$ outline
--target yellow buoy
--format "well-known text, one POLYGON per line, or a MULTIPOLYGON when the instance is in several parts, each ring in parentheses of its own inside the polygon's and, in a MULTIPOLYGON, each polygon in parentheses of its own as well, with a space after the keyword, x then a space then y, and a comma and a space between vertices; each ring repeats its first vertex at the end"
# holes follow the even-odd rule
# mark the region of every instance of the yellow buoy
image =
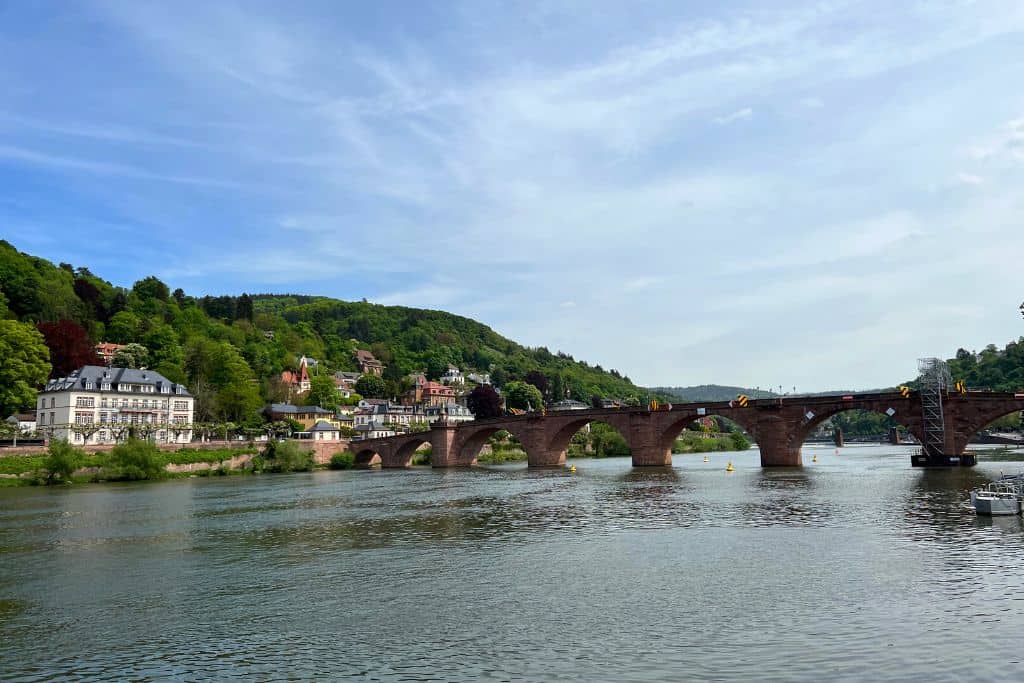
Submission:
POLYGON ((703 461, 704 463, 708 463, 709 461, 709 457, 706 455, 705 454, 703 461))
POLYGON ((575 473, 576 471, 576 467, 573 463, 571 466, 570 464, 570 471, 571 473, 575 473))
POLYGON ((816 453, 812 458, 812 462, 815 463, 817 463, 817 458, 816 453))
POLYGON ((726 471, 729 472, 733 472, 734 470, 734 468, 731 462, 730 461, 727 465, 726 471))

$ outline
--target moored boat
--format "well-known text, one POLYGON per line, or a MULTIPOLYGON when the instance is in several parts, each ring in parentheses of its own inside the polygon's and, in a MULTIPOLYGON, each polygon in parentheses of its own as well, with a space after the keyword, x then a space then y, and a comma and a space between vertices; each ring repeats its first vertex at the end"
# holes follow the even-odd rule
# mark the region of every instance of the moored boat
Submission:
POLYGON ((1021 514, 1021 498, 1019 494, 1009 491, 992 490, 988 487, 972 490, 970 494, 971 503, 978 515, 993 516, 1008 516, 1021 514))
POLYGON ((1017 474, 1013 475, 1003 475, 997 480, 985 486, 972 490, 970 494, 971 503, 978 515, 999 516, 1019 515, 1022 511, 1022 502, 1024 502, 1024 474, 1017 474))

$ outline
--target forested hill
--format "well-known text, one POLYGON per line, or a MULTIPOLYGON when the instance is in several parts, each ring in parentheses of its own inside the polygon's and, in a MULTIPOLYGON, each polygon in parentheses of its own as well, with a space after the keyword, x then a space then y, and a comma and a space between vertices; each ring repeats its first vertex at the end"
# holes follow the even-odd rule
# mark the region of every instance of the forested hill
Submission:
MULTIPOLYGON (((644 393, 625 376, 544 348, 525 348, 471 319, 437 311, 297 295, 243 295, 236 297, 193 297, 150 276, 127 288, 117 287, 91 272, 87 266, 54 263, 18 251, 6 241, 0 241, 0 318, 15 319, 41 329, 51 353, 52 374, 59 375, 95 359, 89 354, 94 342, 139 343, 145 347, 145 364, 175 381, 183 382, 197 395, 198 420, 247 421, 264 402, 282 398, 275 380, 283 370, 294 369, 300 354, 321 361, 317 373, 356 369, 354 349, 368 349, 385 364, 390 394, 399 391, 405 375, 421 371, 436 379, 451 362, 465 372, 488 372, 497 386, 536 370, 549 382, 548 395, 588 401, 594 396, 643 399, 644 393)), ((12 410, 11 400, 0 397, 0 409, 12 410)))
POLYGON ((948 361, 951 375, 954 380, 963 380, 969 388, 981 388, 999 391, 1024 391, 1024 336, 1013 342, 1009 342, 1001 351, 992 343, 979 352, 969 351, 961 348, 957 351, 956 356, 948 361))

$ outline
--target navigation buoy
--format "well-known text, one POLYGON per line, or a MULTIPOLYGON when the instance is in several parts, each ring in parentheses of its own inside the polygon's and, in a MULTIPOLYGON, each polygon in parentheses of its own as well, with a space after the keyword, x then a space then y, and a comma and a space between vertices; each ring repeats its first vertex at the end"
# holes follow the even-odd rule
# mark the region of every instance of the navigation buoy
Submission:
POLYGON ((817 463, 817 458, 816 453, 812 458, 812 462, 815 463, 817 463))
POLYGON ((570 471, 571 473, 575 473, 576 471, 576 466, 573 464, 571 464, 570 467, 570 471))
POLYGON ((709 457, 705 453, 703 461, 704 463, 708 463, 709 461, 709 457))
POLYGON ((734 470, 734 468, 731 462, 731 460, 727 465, 726 471, 729 472, 733 472, 734 470))

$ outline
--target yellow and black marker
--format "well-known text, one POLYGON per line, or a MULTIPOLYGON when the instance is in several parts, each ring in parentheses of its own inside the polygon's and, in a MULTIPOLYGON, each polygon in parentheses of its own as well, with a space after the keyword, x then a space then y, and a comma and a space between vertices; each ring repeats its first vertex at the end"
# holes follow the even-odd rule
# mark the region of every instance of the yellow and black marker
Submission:
POLYGON ((736 400, 739 406, 744 408, 748 406, 749 398, 745 395, 739 394, 736 400))
POLYGON ((958 380, 954 385, 956 391, 961 394, 966 394, 967 392, 966 384, 962 380, 958 380))
POLYGON ((909 398, 911 392, 910 388, 902 384, 899 388, 899 392, 903 398, 909 398))
POLYGON ((649 406, 649 410, 652 411, 657 411, 659 406, 658 401, 652 399, 650 402, 649 406))

